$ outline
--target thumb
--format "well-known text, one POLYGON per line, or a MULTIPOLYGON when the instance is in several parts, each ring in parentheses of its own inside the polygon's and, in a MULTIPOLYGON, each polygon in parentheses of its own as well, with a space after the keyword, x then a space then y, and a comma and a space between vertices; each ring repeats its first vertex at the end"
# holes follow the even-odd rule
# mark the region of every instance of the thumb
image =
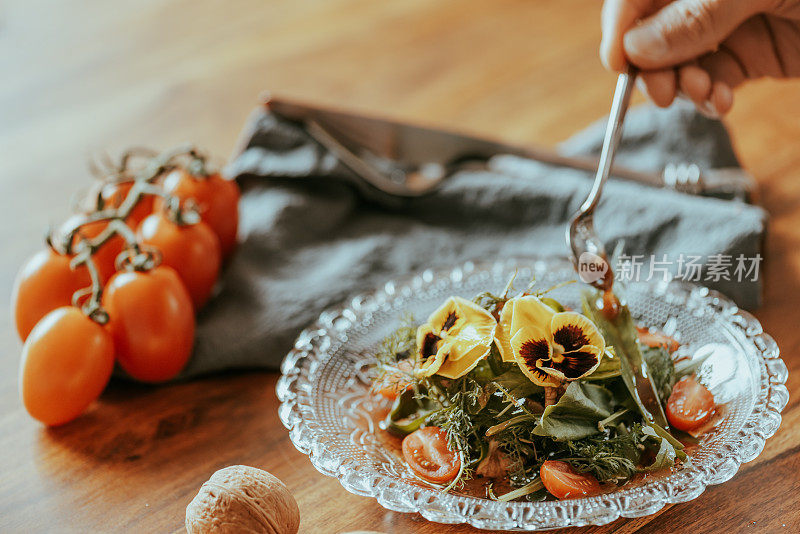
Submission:
POLYGON ((644 69, 653 69, 670 67, 697 57, 713 50, 743 22, 750 17, 766 8, 766 0, 676 0, 643 21, 624 35, 623 43, 625 54, 633 64, 644 69))

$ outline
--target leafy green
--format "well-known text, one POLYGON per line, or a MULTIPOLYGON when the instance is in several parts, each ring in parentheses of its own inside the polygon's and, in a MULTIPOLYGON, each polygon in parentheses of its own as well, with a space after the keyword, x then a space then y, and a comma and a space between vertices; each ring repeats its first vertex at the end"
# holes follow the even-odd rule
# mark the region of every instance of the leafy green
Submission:
POLYGON ((611 415, 613 408, 613 395, 609 390, 602 386, 596 384, 574 381, 569 383, 565 392, 556 404, 546 407, 542 416, 541 421, 534 430, 535 435, 547 436, 559 441, 573 440, 583 438, 598 433, 598 423, 602 420, 611 415))
POLYGON ((582 473, 589 473, 602 482, 612 482, 620 483, 626 481, 638 472, 638 466, 646 437, 642 430, 642 425, 634 424, 630 431, 623 433, 616 431, 611 431, 579 440, 567 442, 569 457, 559 458, 570 463, 575 470, 582 473))
POLYGON ((672 446, 675 451, 677 458, 681 460, 686 460, 687 456, 683 449, 684 448, 683 444, 670 434, 667 430, 656 424, 651 422, 647 422, 643 429, 646 435, 660 443, 667 442, 672 446))
POLYGON ((527 397, 543 392, 543 388, 530 381, 522 372, 519 367, 515 365, 504 373, 494 378, 494 382, 507 390, 509 394, 517 398, 527 397))
POLYGON ((615 354, 612 347, 607 347, 597 368, 589 375, 584 378, 584 380, 590 380, 594 381, 605 380, 620 376, 621 372, 619 359, 615 354))
POLYGON ((645 471, 659 471, 674 466, 677 455, 676 449, 666 440, 662 439, 660 443, 660 446, 655 459, 651 464, 642 469, 645 471))
MULTIPOLYGON (((616 316, 612 319, 607 318, 599 304, 603 300, 598 297, 598 292, 591 293, 585 292, 583 296, 583 307, 587 315, 597 324, 604 336, 606 343, 612 345, 615 349, 620 361, 621 376, 632 398, 643 417, 648 420, 651 416, 649 409, 643 403, 637 390, 637 375, 640 379, 644 361, 638 341, 638 334, 631 314, 627 305, 620 304, 616 316)), ((651 415, 658 420, 666 422, 658 393, 654 388, 657 412, 651 415)))
POLYGON ((660 399, 666 399, 670 396, 675 380, 675 367, 673 363, 668 350, 661 346, 651 347, 640 345, 641 352, 645 361, 652 380, 655 386, 660 399))

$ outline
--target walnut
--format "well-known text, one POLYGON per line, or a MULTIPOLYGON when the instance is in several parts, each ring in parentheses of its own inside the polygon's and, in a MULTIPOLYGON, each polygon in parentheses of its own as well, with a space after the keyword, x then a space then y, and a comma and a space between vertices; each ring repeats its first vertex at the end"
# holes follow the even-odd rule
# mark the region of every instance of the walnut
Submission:
POLYGON ((237 533, 296 534, 299 528, 300 519, 298 506, 294 498, 280 479, 265 471, 250 466, 236 465, 218 470, 203 484, 198 493, 186 508, 185 528, 189 534, 224 533, 237 533))

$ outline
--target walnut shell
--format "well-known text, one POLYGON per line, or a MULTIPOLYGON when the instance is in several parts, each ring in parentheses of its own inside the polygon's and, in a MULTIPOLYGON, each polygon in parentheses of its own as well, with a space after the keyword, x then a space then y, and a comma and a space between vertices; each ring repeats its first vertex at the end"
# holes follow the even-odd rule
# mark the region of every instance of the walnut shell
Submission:
POLYGON ((282 481, 268 472, 250 466, 237 465, 224 468, 214 473, 208 481, 203 484, 198 493, 186 508, 185 528, 189 534, 223 533, 239 533, 296 534, 299 528, 300 519, 298 506, 294 498, 282 481))

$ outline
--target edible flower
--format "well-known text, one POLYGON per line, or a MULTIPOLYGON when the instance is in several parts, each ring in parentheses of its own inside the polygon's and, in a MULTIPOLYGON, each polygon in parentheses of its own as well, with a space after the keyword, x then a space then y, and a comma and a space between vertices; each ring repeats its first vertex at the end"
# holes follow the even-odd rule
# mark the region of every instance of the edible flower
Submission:
POLYGON ((597 327, 586 317, 578 313, 568 311, 558 312, 533 295, 510 299, 503 307, 495 334, 496 342, 503 361, 515 361, 526 376, 537 385, 551 387, 559 386, 564 382, 579 379, 593 372, 599 364, 605 348, 605 342, 597 327))
POLYGON ((451 297, 439 308, 431 314, 426 322, 417 329, 417 358, 419 363, 417 375, 426 377, 436 374, 453 379, 461 377, 473 369, 489 352, 494 339, 494 335, 497 324, 493 316, 481 307, 461 297, 451 297))

